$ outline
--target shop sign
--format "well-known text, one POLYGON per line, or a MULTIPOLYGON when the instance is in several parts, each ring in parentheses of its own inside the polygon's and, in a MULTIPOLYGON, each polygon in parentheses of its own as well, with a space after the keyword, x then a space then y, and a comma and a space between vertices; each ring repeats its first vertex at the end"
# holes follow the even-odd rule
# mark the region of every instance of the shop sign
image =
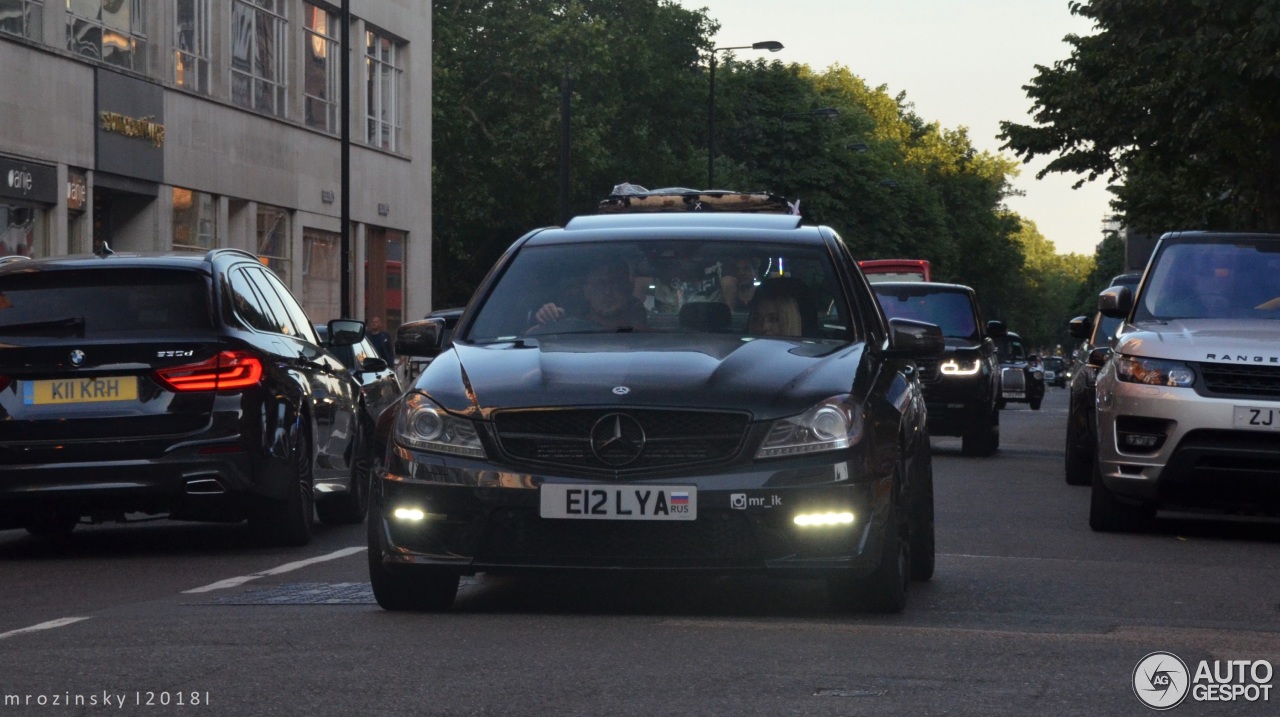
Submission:
POLYGON ((69 169, 66 187, 66 201, 68 210, 75 211, 84 211, 87 200, 87 183, 85 174, 81 172, 69 169))
POLYGON ((0 157, 0 196, 50 204, 57 204, 59 196, 57 189, 57 169, 53 166, 26 162, 0 157))

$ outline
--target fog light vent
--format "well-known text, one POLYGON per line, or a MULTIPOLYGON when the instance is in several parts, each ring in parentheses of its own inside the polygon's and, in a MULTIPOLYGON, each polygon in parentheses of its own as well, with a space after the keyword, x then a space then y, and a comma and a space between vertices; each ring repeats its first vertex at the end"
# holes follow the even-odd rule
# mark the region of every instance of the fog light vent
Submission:
POLYGON ((1116 429, 1118 448, 1122 452, 1145 453, 1155 452, 1161 448, 1167 437, 1171 422, 1163 420, 1143 417, 1122 416, 1117 418, 1116 429))

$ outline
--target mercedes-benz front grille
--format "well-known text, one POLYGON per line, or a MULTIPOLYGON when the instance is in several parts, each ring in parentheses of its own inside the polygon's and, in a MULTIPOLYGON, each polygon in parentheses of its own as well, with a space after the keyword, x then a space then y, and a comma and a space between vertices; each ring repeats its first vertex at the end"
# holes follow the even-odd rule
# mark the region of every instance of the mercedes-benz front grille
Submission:
POLYGON ((722 463, 736 456, 744 441, 749 424, 748 414, 678 410, 618 408, 592 408, 588 409, 545 409, 504 411, 494 415, 494 422, 501 450, 511 459, 578 470, 623 473, 722 463))

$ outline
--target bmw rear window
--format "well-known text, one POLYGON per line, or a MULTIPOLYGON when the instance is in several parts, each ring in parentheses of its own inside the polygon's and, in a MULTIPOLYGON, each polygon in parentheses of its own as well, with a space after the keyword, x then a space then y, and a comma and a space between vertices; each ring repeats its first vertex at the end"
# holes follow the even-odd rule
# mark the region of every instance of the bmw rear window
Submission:
POLYGON ((199 332, 213 329, 208 297, 209 289, 205 276, 192 271, 170 270, 97 270, 93 271, 56 271, 16 274, 0 277, 0 337, 88 337, 138 333, 146 334, 199 332))

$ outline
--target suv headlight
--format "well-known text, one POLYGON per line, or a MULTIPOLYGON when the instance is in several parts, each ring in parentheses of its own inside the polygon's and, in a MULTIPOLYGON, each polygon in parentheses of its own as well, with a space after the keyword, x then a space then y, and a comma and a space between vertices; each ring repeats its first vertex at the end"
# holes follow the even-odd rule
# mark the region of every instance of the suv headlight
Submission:
POLYGON ((486 454, 473 423, 469 420, 452 416, 441 409, 425 396, 420 394, 411 394, 400 404, 394 428, 395 439, 404 446, 426 451, 486 459, 486 454))
POLYGON ((1118 379, 1126 382, 1173 387, 1190 387, 1194 385, 1195 374, 1187 364, 1179 361, 1128 356, 1121 355, 1116 359, 1116 370, 1118 379))
POLYGON ((939 368, 941 374, 946 375, 973 375, 979 372, 981 368, 981 362, 979 359, 967 360, 963 359, 959 360, 952 358, 942 363, 939 368))
POLYGON ((857 444, 862 438, 864 427, 863 408, 846 394, 827 399, 798 416, 778 420, 774 422, 756 454, 756 458, 767 458, 799 455, 845 449, 857 444))

